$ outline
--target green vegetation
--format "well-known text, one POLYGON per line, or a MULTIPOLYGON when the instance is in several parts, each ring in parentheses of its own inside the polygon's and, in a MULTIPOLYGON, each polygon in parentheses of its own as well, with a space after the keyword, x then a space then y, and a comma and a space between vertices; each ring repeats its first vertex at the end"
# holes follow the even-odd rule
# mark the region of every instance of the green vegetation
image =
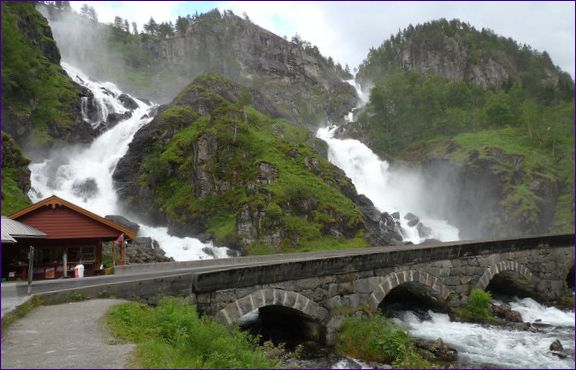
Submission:
POLYGON ((20 149, 13 139, 7 134, 2 131, 2 199, 2 215, 9 215, 29 205, 30 201, 26 194, 27 189, 30 185, 30 176, 27 167, 30 161, 24 157, 20 149))
POLYGON ((30 125, 25 129, 30 131, 32 145, 46 145, 54 141, 55 137, 66 140, 65 136, 70 134, 75 126, 74 107, 78 101, 78 94, 72 82, 59 65, 60 56, 46 20, 34 7, 34 3, 10 2, 2 2, 2 107, 10 116, 9 125, 30 125))
POLYGON ((216 241, 228 245, 240 242, 237 230, 237 220, 240 213, 251 219, 258 229, 259 237, 247 249, 254 254, 322 249, 366 246, 362 233, 362 220, 359 208, 340 191, 351 184, 334 166, 315 153, 306 143, 314 139, 306 129, 299 128, 281 119, 272 119, 249 106, 247 97, 238 102, 228 101, 217 92, 231 89, 230 82, 216 75, 208 74, 201 77, 179 94, 173 104, 155 118, 159 126, 181 128, 167 143, 158 143, 143 161, 138 181, 141 187, 153 189, 155 203, 171 222, 196 224, 200 220, 204 229, 213 235, 216 241), (215 108, 210 115, 199 116, 187 102, 188 96, 201 96, 204 104, 215 108), (266 236, 277 235, 276 250, 266 240, 266 236), (339 230, 343 236, 335 236, 331 230, 339 230), (196 176, 196 181, 190 181, 191 176, 196 176))
POLYGON ((138 344, 132 366, 146 368, 271 368, 277 366, 277 361, 268 358, 262 347, 257 346, 257 339, 241 331, 236 327, 226 328, 210 317, 199 317, 194 306, 187 303, 184 299, 163 298, 155 308, 132 302, 112 307, 106 316, 106 321, 112 334, 123 340, 138 344))
POLYGON ((499 36, 489 29, 478 30, 466 23, 456 20, 439 19, 416 26, 410 26, 394 35, 376 49, 371 49, 367 57, 360 67, 358 75, 360 79, 376 81, 387 74, 399 70, 403 65, 400 50, 420 49, 423 55, 429 52, 440 57, 446 57, 449 63, 463 63, 463 79, 472 80, 475 70, 484 71, 490 60, 503 67, 510 81, 503 81, 502 87, 510 86, 514 81, 523 86, 528 96, 544 104, 571 100, 574 92, 573 81, 569 74, 561 71, 554 65, 546 52, 538 52, 525 45, 520 45, 512 39, 499 36), (461 52, 463 61, 459 61, 453 56, 461 52), (458 51, 465 49, 465 53, 458 51))
POLYGON ((441 19, 406 29, 393 36, 376 49, 372 49, 360 69, 357 77, 361 80, 372 80, 375 84, 366 109, 350 131, 353 136, 362 138, 367 145, 384 157, 400 157, 410 160, 438 158, 490 170, 501 182, 501 208, 504 212, 501 224, 511 220, 518 221, 519 228, 527 233, 542 232, 540 225, 550 223, 549 232, 573 232, 574 214, 574 90, 572 78, 554 65, 546 52, 541 53, 484 29, 480 31, 461 21, 441 19), (419 73, 417 67, 405 67, 399 56, 406 50, 420 50, 420 56, 431 55, 446 59, 445 68, 452 68, 455 74, 450 80, 433 73, 419 73), (476 71, 486 72, 484 68, 491 63, 501 66, 509 79, 484 89, 479 83, 472 83, 476 71), (552 221, 548 215, 548 208, 558 193, 552 221), (461 60, 455 57, 454 53, 461 54, 461 60))
POLYGON ((337 353, 344 355, 369 361, 373 361, 381 363, 390 364, 395 368, 428 368, 434 366, 419 355, 404 329, 396 324, 380 315, 376 315, 367 318, 349 317, 345 319, 338 334, 338 341, 336 347, 337 353))
POLYGON ((43 304, 43 300, 42 297, 36 295, 32 295, 27 301, 16 308, 14 312, 5 314, 2 320, 2 334, 4 334, 4 331, 12 325, 16 320, 21 318, 25 316, 33 309, 43 304))
POLYGON ((531 98, 526 89, 516 84, 507 89, 487 90, 462 81, 450 81, 436 75, 425 75, 405 71, 388 74, 377 83, 372 91, 369 104, 350 131, 354 135, 364 138, 367 144, 379 154, 385 156, 402 157, 409 160, 421 160, 427 158, 442 158, 468 165, 477 165, 481 162, 502 179, 502 207, 510 219, 520 220, 527 232, 536 232, 535 228, 542 221, 541 213, 544 197, 550 197, 551 192, 542 191, 542 184, 554 183, 559 192, 551 231, 564 232, 573 230, 574 196, 573 188, 574 170, 574 142, 573 121, 574 107, 571 101, 557 102, 545 104, 531 98))
POLYGON ((457 311, 457 314, 462 318, 469 321, 484 323, 484 322, 493 323, 497 323, 500 321, 491 313, 492 296, 490 292, 486 292, 481 289, 476 288, 471 291, 469 298, 469 302, 457 311))

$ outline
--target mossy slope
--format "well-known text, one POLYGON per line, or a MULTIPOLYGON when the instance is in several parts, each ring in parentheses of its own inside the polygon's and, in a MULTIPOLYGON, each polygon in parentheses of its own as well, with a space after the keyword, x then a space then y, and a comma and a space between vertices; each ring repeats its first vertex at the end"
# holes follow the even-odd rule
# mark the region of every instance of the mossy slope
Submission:
POLYGON ((199 77, 190 85, 143 130, 137 134, 126 157, 119 164, 115 176, 122 197, 130 207, 159 222, 167 222, 173 233, 185 235, 207 234, 218 243, 243 249, 253 253, 334 248, 349 246, 365 246, 361 212, 351 199, 356 195, 354 188, 342 172, 314 152, 311 145, 319 145, 306 129, 299 128, 282 119, 274 119, 258 110, 273 114, 274 110, 265 97, 254 90, 245 89, 215 74, 207 74, 199 77), (141 146, 146 146, 146 154, 140 154, 141 146))

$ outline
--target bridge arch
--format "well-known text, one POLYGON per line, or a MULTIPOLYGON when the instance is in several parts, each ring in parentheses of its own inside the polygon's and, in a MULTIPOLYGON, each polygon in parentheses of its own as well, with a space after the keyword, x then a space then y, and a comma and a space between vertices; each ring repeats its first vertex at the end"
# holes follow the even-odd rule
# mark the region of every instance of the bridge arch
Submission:
POLYGON ((219 311, 216 315, 216 319, 225 325, 229 325, 235 323, 244 315, 257 309, 268 306, 283 306, 300 312, 319 322, 324 321, 328 315, 328 311, 304 295, 291 291, 279 289, 260 289, 231 303, 219 311))
POLYGON ((406 283, 416 283, 425 286, 434 292, 441 300, 446 301, 451 291, 447 286, 443 284, 441 280, 429 273, 417 270, 405 270, 403 271, 393 272, 383 277, 381 282, 377 286, 371 293, 369 299, 369 305, 371 313, 376 313, 379 306, 388 294, 395 288, 406 283))
POLYGON ((504 272, 514 272, 525 278, 528 282, 532 282, 534 278, 533 273, 525 266, 514 261, 503 261, 492 265, 488 267, 478 281, 475 287, 485 290, 488 286, 493 278, 497 275, 504 272))

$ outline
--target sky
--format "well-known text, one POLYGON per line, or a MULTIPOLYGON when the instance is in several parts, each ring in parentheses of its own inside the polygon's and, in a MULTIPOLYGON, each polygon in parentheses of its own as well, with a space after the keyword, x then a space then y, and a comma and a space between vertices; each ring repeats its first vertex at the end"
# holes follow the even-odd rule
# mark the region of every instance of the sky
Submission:
POLYGON ((246 13, 253 22, 279 35, 291 37, 297 34, 303 39, 317 45, 323 55, 332 56, 335 61, 354 68, 362 62, 371 47, 377 47, 385 40, 410 24, 414 25, 439 18, 453 19, 457 18, 470 24, 478 29, 488 28, 505 37, 510 37, 539 51, 547 51, 557 66, 575 76, 574 56, 575 52, 575 6, 573 1, 549 1, 543 2, 521 1, 475 2, 405 1, 373 2, 327 1, 321 2, 269 1, 88 1, 71 3, 78 11, 84 2, 94 7, 101 22, 112 23, 115 16, 137 22, 140 28, 152 17, 158 22, 173 21, 180 15, 202 13, 215 8, 222 10, 228 9, 241 16, 246 13))

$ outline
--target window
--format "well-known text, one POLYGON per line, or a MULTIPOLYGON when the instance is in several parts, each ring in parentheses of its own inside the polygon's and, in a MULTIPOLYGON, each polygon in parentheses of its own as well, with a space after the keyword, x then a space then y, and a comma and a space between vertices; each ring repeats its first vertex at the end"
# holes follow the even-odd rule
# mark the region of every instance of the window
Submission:
POLYGON ((93 247, 82 247, 81 250, 81 258, 80 260, 84 262, 91 261, 95 261, 96 258, 95 253, 95 248, 93 247))

